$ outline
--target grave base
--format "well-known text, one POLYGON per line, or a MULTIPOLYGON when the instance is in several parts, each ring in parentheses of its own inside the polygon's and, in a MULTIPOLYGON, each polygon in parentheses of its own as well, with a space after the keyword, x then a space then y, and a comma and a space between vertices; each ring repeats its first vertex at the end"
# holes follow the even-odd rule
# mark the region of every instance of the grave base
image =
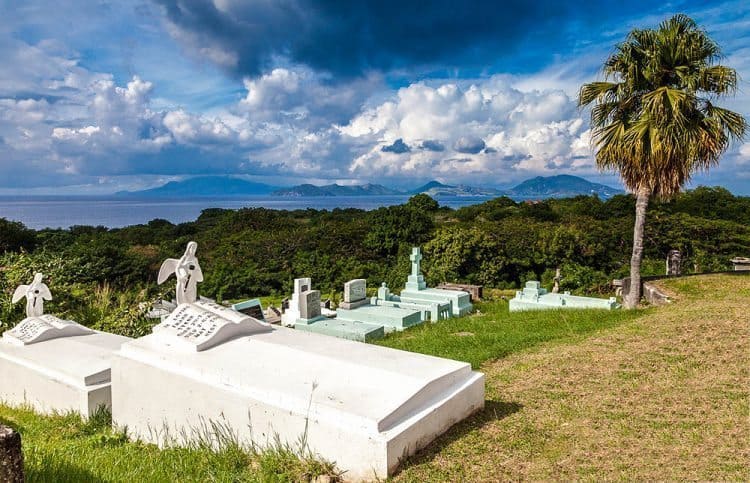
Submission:
POLYGON ((383 326, 359 322, 346 321, 333 319, 325 319, 309 324, 302 323, 295 324, 294 328, 298 330, 316 333, 354 341, 367 342, 378 339, 383 338, 385 334, 383 326))
POLYGON ((352 480, 385 478, 393 473, 402 459, 425 446, 451 426, 484 406, 484 375, 475 372, 465 363, 328 337, 280 327, 271 331, 233 340, 202 352, 178 352, 166 350, 152 334, 125 344, 112 360, 113 420, 116 425, 128 427, 129 435, 159 444, 180 443, 192 438, 213 423, 230 428, 243 442, 252 441, 261 446, 272 445, 277 436, 282 442, 294 444, 304 437, 311 452, 334 463, 352 480))
POLYGON ((422 316, 421 312, 417 310, 379 305, 367 305, 351 310, 337 309, 337 320, 341 320, 379 325, 383 326, 386 333, 397 331, 402 331, 407 328, 422 323, 422 316))
POLYGON ((417 290, 406 288, 400 293, 400 299, 402 302, 418 304, 445 303, 452 302, 452 312, 454 316, 461 316, 469 314, 472 310, 474 306, 470 303, 471 298, 469 294, 463 291, 428 288, 417 290))
POLYGON ((11 405, 29 404, 34 410, 43 413, 75 411, 86 417, 92 415, 99 406, 111 407, 110 374, 110 357, 121 345, 132 339, 108 333, 96 333, 88 335, 58 338, 24 346, 16 346, 0 340, 0 400, 11 405))

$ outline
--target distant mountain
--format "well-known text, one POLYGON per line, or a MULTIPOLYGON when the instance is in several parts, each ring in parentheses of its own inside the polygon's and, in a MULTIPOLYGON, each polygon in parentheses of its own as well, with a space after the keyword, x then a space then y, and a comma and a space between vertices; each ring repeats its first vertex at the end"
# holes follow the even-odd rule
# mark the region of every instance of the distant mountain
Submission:
POLYGON ((115 196, 132 197, 200 197, 265 195, 279 189, 266 184, 253 182, 238 178, 219 176, 203 176, 191 178, 181 181, 171 181, 160 187, 139 191, 125 192, 118 192, 115 196))
POLYGON ((618 194, 622 194, 623 190, 600 184, 591 182, 580 177, 569 175, 558 175, 547 177, 537 177, 526 180, 509 190, 506 190, 505 194, 513 198, 556 198, 595 194, 602 198, 608 198, 618 194))
POLYGON ((335 184, 320 186, 316 186, 309 183, 289 188, 278 189, 270 193, 277 196, 302 196, 306 197, 327 196, 357 196, 388 195, 399 195, 405 193, 376 184, 372 184, 345 186, 335 184))
POLYGON ((481 188, 464 185, 447 185, 434 180, 412 191, 413 195, 423 193, 433 197, 458 196, 499 196, 504 193, 499 190, 491 188, 481 188))

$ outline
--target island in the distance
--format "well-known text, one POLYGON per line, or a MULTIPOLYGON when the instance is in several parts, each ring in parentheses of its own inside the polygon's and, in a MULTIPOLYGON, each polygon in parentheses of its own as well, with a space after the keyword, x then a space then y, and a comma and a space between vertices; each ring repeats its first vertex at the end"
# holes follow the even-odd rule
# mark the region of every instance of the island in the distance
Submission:
POLYGON ((434 198, 447 197, 492 197, 507 196, 516 200, 527 199, 565 197, 594 194, 604 199, 624 192, 619 189, 593 182, 580 177, 569 175, 558 175, 546 177, 537 177, 526 180, 512 188, 503 190, 494 188, 444 184, 438 181, 432 181, 415 189, 403 191, 378 184, 348 185, 331 184, 320 186, 305 184, 289 187, 277 187, 230 176, 204 176, 191 178, 181 181, 172 181, 162 186, 148 190, 116 193, 116 196, 153 198, 269 196, 300 197, 348 196, 403 196, 424 193, 434 198))

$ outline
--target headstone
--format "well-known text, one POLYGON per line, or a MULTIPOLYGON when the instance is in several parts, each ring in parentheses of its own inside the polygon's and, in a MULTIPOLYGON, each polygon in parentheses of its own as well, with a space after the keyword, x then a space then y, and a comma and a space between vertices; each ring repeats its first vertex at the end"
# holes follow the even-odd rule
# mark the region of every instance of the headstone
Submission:
POLYGON ((338 307, 349 310, 366 305, 369 303, 366 292, 366 279, 354 279, 345 283, 344 288, 344 300, 338 307))
POLYGON ((233 309, 244 314, 261 321, 266 321, 262 305, 259 299, 255 298, 234 304, 232 306, 233 309))
POLYGON ((389 289, 387 286, 386 282, 383 282, 381 286, 381 287, 378 288, 377 298, 381 300, 390 300, 391 294, 389 289))
POLYGON ((266 309, 265 316, 265 321, 270 324, 279 324, 281 321, 281 317, 282 313, 278 308, 271 306, 266 309))
POLYGON ((24 483, 24 471, 22 447, 21 436, 18 432, 9 427, 0 424, 0 481, 6 483, 24 483))
POLYGON ((321 316, 320 291, 316 290, 307 290, 301 293, 300 314, 300 319, 308 320, 317 318, 321 316))
POLYGON ((328 309, 330 310, 332 306, 332 302, 330 298, 328 298, 321 301, 321 308, 324 309, 328 309))
POLYGON ((555 275, 553 280, 553 284, 552 293, 559 293, 560 289, 561 277, 561 270, 558 266, 555 271, 555 275))
POLYGON ((666 261, 666 276, 681 276, 681 252, 678 250, 669 250, 666 261))
POLYGON ((18 301, 25 296, 27 317, 11 329, 3 333, 0 343, 0 400, 12 405, 27 404, 40 412, 64 412, 72 410, 87 418, 101 406, 109 407, 111 402, 110 375, 110 359, 113 352, 130 338, 95 331, 74 322, 43 313, 43 301, 52 299, 49 289, 41 282, 42 274, 36 274, 33 282, 16 290, 14 300, 18 301))
POLYGON ((293 327, 301 317, 301 299, 302 293, 311 290, 312 286, 310 278, 299 278, 294 280, 294 291, 286 309, 283 310, 283 311, 281 324, 288 327, 293 327))

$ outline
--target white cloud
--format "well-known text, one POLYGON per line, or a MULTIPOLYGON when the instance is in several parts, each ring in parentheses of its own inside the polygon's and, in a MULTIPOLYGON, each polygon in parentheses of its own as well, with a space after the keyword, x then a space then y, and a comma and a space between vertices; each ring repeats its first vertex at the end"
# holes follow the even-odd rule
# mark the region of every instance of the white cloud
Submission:
POLYGON ((350 139, 370 142, 371 146, 350 164, 350 173, 360 176, 375 176, 378 172, 393 176, 404 175, 426 178, 439 173, 453 180, 478 182, 477 175, 482 175, 481 183, 501 183, 521 171, 546 172, 561 168, 571 171, 592 172, 592 166, 586 124, 571 98, 563 92, 554 90, 525 92, 513 87, 508 76, 497 76, 461 86, 456 83, 417 83, 400 89, 394 98, 364 111, 338 130, 350 139), (382 151, 397 139, 401 139, 413 149, 398 153, 382 151), (421 148, 427 140, 448 148, 442 151, 429 150, 421 148))

